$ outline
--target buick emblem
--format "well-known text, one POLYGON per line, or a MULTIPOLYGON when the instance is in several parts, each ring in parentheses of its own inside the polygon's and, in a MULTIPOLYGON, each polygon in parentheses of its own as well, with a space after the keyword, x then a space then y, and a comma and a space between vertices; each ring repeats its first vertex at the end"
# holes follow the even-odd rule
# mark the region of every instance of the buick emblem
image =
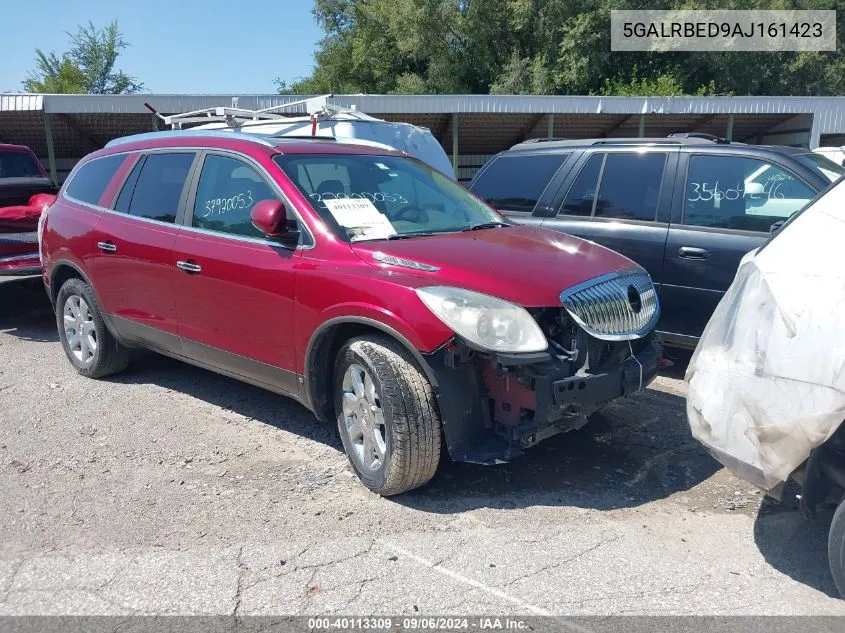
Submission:
POLYGON ((636 288, 632 285, 629 285, 627 291, 627 296, 628 302, 632 311, 637 314, 641 311, 642 307, 642 302, 640 294, 636 288))

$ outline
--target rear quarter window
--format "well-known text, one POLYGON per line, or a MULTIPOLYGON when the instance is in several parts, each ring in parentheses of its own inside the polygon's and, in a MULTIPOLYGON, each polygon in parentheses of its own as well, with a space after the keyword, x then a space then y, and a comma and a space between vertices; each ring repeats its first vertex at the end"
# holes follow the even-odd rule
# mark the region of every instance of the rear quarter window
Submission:
POLYGON ((97 206, 107 186, 127 156, 121 154, 94 159, 87 162, 81 166, 68 184, 65 190, 65 195, 77 201, 97 206))
POLYGON ((472 191, 494 207, 503 210, 526 212, 532 212, 543 192, 557 171, 570 154, 544 154, 523 156, 506 155, 495 158, 480 174, 471 187, 472 191))

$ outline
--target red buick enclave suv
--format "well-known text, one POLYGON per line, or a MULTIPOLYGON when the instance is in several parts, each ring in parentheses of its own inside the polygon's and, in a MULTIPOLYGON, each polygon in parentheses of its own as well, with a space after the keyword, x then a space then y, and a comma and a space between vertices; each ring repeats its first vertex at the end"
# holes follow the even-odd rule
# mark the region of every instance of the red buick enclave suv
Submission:
POLYGON ((81 161, 67 179, 43 224, 44 280, 55 309, 61 342, 76 371, 93 379, 125 369, 131 347, 145 347, 298 399, 322 420, 336 419, 349 461, 365 486, 387 496, 423 485, 435 474, 444 441, 452 459, 485 463, 507 461, 549 435, 582 427, 589 415, 606 402, 645 387, 656 373, 658 349, 650 337, 660 309, 649 274, 624 257, 594 243, 540 229, 513 225, 451 179, 407 155, 320 140, 282 139, 232 133, 190 131, 146 134, 117 140, 81 161))

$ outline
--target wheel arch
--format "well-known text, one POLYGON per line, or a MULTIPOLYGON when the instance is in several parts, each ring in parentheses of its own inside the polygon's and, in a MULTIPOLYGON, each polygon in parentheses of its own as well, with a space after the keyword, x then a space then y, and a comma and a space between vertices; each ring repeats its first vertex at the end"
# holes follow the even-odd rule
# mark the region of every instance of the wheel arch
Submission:
POLYGON ((832 492, 837 492, 840 502, 845 491, 845 423, 842 423, 826 442, 813 450, 804 466, 801 481, 802 490, 801 501, 801 507, 804 514, 811 517, 815 515, 818 508, 830 497, 832 492))
POLYGON ((102 302, 94 286, 87 276, 77 264, 71 261, 63 259, 55 262, 51 268, 49 283, 49 297, 54 308, 56 310, 57 297, 61 288, 69 279, 76 278, 81 280, 89 286, 96 300, 105 324, 108 329, 110 334, 118 341, 123 342, 122 338, 118 335, 109 315, 104 311, 102 302))
POLYGON ((88 278, 76 264, 67 260, 61 260, 53 264, 50 276, 49 294, 51 301, 55 306, 56 301, 59 291, 66 281, 72 278, 79 278, 87 284, 94 290, 88 278))
POLYGON ((373 318, 358 316, 339 316, 331 319, 321 324, 313 333, 306 349, 304 367, 304 394, 307 405, 320 420, 327 421, 331 419, 334 407, 331 396, 334 361, 341 346, 351 339, 369 333, 378 333, 386 335, 401 344, 410 354, 418 366, 424 373, 434 389, 439 388, 436 374, 421 352, 403 335, 394 328, 373 318))

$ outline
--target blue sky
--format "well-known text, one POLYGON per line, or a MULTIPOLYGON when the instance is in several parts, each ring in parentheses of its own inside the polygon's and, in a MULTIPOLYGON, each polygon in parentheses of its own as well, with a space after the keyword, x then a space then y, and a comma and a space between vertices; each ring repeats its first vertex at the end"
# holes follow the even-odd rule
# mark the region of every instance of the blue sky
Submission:
POLYGON ((118 59, 118 67, 144 83, 147 90, 156 93, 229 93, 242 94, 275 92, 274 77, 289 81, 311 73, 315 44, 323 34, 313 21, 311 0, 33 0, 28 3, 17 0, 0 0, 0 20, 4 53, 0 61, 0 92, 23 91, 21 83, 34 67, 34 48, 61 53, 70 47, 67 31, 75 32, 77 24, 91 22, 101 27, 116 19, 125 38, 131 44, 118 59))

